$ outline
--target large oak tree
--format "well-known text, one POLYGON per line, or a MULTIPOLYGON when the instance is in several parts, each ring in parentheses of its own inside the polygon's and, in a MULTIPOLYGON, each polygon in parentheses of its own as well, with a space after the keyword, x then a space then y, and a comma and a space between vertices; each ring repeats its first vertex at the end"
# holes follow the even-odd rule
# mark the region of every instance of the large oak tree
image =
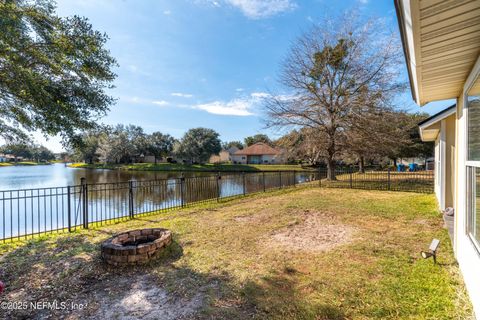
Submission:
POLYGON ((86 18, 76 16, 64 18, 56 16, 54 2, 50 0, 0 0, 0 136, 7 139, 14 139, 25 135, 25 131, 39 130, 45 134, 52 135, 60 134, 66 141, 75 137, 78 131, 94 127, 97 119, 106 113, 114 99, 106 93, 116 75, 111 69, 117 64, 105 47, 107 35, 94 30, 86 18))
POLYGON ((328 167, 328 179, 335 179, 335 167, 337 159, 347 148, 347 134, 357 123, 370 116, 372 112, 376 115, 390 111, 390 101, 395 94, 404 88, 404 83, 398 80, 398 68, 402 62, 402 55, 399 42, 394 33, 386 33, 379 20, 361 23, 353 15, 347 15, 324 21, 301 36, 292 46, 288 55, 283 64, 280 78, 280 82, 290 95, 271 95, 265 104, 268 126, 277 127, 310 128, 316 132, 314 136, 323 137, 321 155, 328 167))

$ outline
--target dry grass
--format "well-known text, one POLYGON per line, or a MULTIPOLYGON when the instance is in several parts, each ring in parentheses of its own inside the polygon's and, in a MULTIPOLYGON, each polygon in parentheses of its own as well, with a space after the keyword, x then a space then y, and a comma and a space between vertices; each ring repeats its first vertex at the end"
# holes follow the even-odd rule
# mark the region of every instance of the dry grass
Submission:
MULTIPOLYGON (((5 299, 9 301, 42 300, 64 300, 88 304, 88 309, 69 313, 70 318, 138 317, 151 318, 162 316, 170 318, 241 319, 253 318, 276 319, 466 319, 472 313, 453 257, 449 240, 431 195, 356 190, 311 188, 279 192, 137 219, 132 221, 68 235, 37 239, 28 243, 18 243, 1 246, 0 278, 8 284, 5 299), (162 226, 174 231, 174 243, 162 257, 148 265, 131 269, 105 267, 99 256, 99 243, 115 232, 147 226, 162 226), (433 265, 432 261, 420 259, 419 251, 427 247, 433 236, 442 240, 439 265, 433 265), (343 236, 332 233, 328 238, 315 233, 316 227, 330 232, 334 226, 343 236), (320 250, 313 244, 328 244, 320 250), (175 314, 173 310, 185 310, 175 314)), ((22 310, 5 316, 42 317, 53 312, 22 310)), ((65 316, 66 310, 53 311, 54 317, 65 316)))

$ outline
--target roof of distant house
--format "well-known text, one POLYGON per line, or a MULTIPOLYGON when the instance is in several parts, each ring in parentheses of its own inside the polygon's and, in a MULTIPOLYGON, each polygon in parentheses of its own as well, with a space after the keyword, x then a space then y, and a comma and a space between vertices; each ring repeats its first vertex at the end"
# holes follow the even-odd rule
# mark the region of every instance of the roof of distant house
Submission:
POLYGON ((241 150, 236 151, 233 155, 276 155, 280 154, 280 151, 264 143, 260 142, 259 142, 252 145, 241 150))

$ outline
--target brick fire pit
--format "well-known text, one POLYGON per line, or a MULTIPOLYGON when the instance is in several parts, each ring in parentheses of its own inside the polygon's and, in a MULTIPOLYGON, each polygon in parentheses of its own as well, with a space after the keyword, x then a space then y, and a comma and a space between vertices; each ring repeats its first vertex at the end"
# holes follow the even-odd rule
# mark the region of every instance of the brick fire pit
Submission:
POLYGON ((102 243, 101 248, 102 257, 105 262, 111 265, 138 264, 145 263, 151 259, 162 250, 171 243, 172 237, 171 233, 168 229, 155 228, 153 229, 146 229, 130 231, 118 234, 102 243))

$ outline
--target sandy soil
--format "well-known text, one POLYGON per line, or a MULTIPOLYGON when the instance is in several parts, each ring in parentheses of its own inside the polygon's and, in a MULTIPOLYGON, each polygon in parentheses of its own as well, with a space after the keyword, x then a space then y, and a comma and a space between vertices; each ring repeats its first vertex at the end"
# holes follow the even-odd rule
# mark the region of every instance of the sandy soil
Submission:
POLYGON ((140 275, 133 278, 125 278, 121 279, 121 283, 117 283, 118 287, 126 289, 122 292, 114 294, 105 294, 105 292, 100 292, 95 295, 98 302, 98 308, 96 312, 87 319, 183 319, 190 319, 203 306, 204 295, 201 291, 196 293, 191 299, 183 298, 173 297, 164 290, 152 279, 147 275, 140 275))
POLYGON ((280 230, 272 235, 265 243, 269 246, 282 247, 283 249, 316 252, 322 252, 330 250, 336 247, 353 241, 357 231, 354 227, 338 223, 331 214, 307 210, 299 214, 301 222, 292 224, 286 228, 280 230))

